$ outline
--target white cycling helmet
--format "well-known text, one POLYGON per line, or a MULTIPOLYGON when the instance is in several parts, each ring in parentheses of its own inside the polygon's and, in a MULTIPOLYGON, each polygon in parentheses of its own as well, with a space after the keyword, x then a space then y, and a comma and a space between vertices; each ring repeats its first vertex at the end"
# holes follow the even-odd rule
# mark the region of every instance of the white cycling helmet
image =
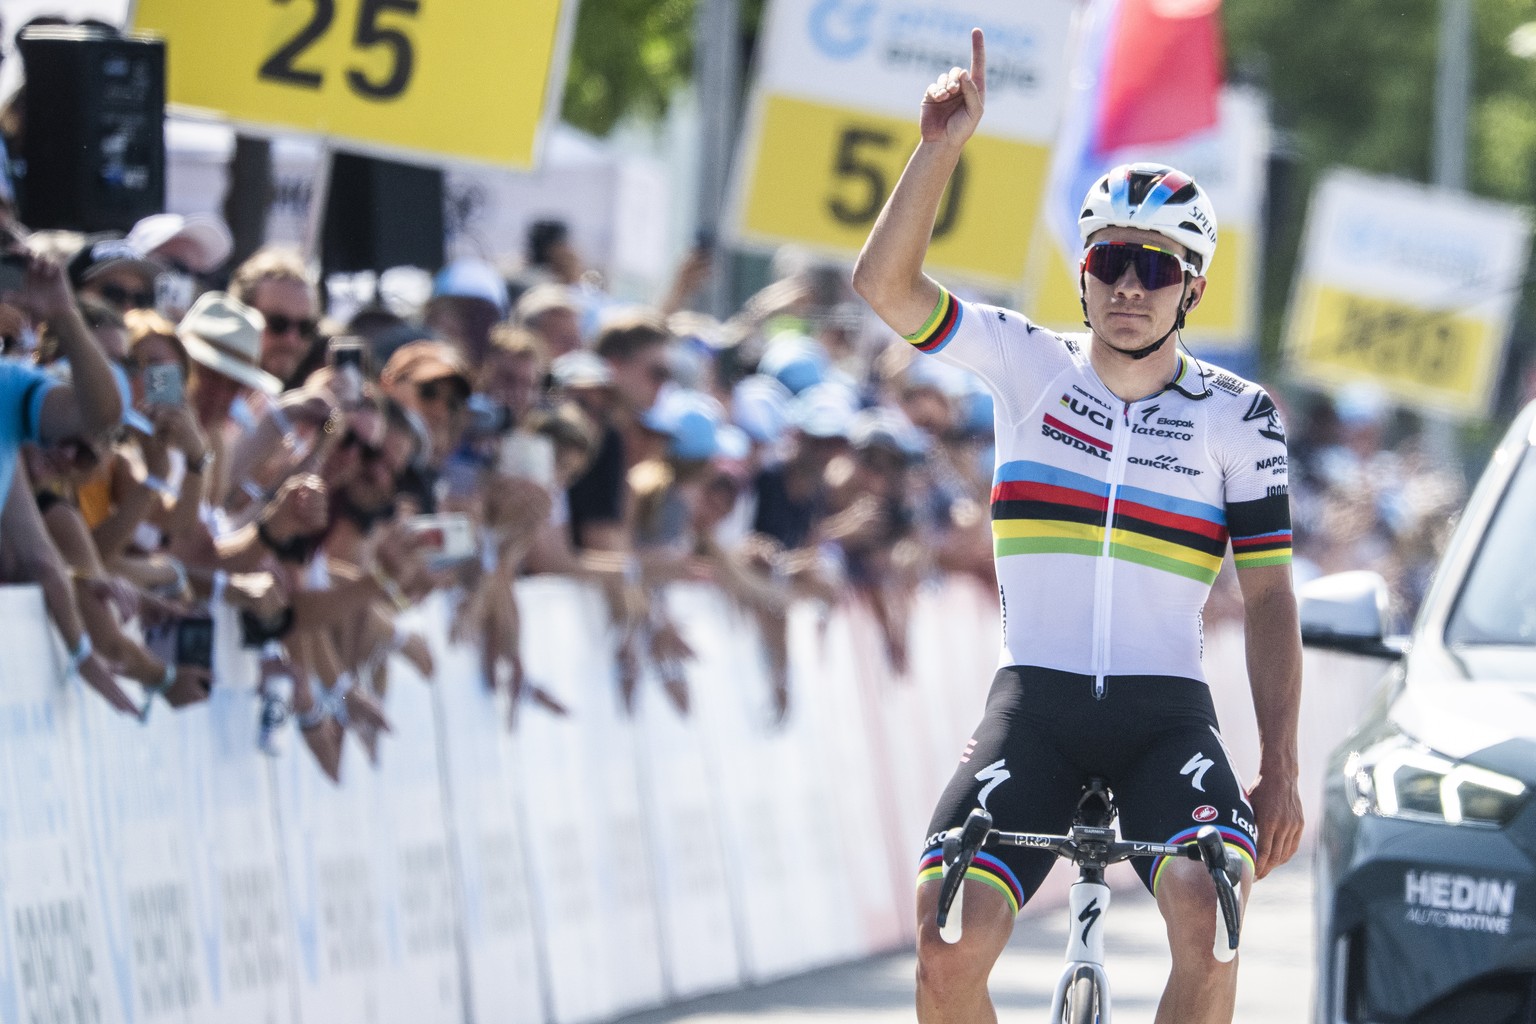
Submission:
POLYGON ((1188 175, 1165 165, 1150 163, 1118 165, 1098 179, 1085 195, 1078 221, 1080 236, 1084 243, 1098 230, 1113 226, 1145 229, 1159 233, 1182 245, 1199 256, 1201 273, 1207 273, 1217 245, 1217 220, 1208 196, 1188 175))

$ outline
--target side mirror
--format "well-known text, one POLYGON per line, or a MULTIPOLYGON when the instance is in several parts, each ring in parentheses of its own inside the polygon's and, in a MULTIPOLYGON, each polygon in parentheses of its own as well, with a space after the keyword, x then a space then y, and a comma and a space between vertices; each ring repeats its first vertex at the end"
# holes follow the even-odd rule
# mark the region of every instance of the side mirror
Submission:
POLYGON ((1297 593, 1302 641, 1307 646, 1391 660, 1400 659, 1407 651, 1406 637, 1387 637, 1388 593, 1386 583, 1378 573, 1363 570, 1339 573, 1319 578, 1302 586, 1297 593))

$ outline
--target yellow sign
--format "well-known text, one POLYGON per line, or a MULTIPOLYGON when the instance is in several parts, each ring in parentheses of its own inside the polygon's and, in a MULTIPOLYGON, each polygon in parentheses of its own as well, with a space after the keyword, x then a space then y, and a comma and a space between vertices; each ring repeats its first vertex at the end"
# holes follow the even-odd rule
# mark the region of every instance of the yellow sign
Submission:
POLYGON ((1469 416, 1483 413, 1501 350, 1502 329, 1485 319, 1450 310, 1435 310, 1311 283, 1303 284, 1288 341, 1291 369, 1299 376, 1327 386, 1367 380, 1376 383, 1404 404, 1427 407, 1469 416))
POLYGON ((173 104, 214 111, 234 121, 326 135, 388 150, 413 151, 520 168, 532 166, 537 133, 545 111, 561 16, 561 0, 473 3, 462 0, 138 0, 135 28, 160 34, 168 40, 168 97, 173 104))
MULTIPOLYGON (((915 117, 895 118, 778 95, 767 95, 763 100, 755 150, 750 158, 739 223, 742 239, 764 243, 794 242, 850 257, 858 253, 919 139, 915 117)), ((925 266, 941 275, 947 271, 1004 285, 1017 284, 1027 260, 1049 154, 1045 146, 978 135, 969 141, 939 208, 925 266)))

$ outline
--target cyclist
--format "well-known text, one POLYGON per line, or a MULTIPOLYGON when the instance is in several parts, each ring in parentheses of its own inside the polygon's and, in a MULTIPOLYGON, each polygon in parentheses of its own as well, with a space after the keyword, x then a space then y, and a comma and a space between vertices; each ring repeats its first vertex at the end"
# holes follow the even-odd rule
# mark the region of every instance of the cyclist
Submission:
MULTIPOLYGON (((1117 796, 1126 837, 1173 843, 1191 840, 1202 824, 1215 824, 1243 866, 1242 890, 1295 853, 1302 826, 1296 751, 1301 652, 1291 579, 1285 438, 1273 401, 1259 386, 1192 358, 1172 340, 1202 296, 1217 240, 1216 217, 1200 186, 1175 169, 1146 163, 1117 167, 1096 181, 1082 204, 1080 288, 1087 334, 1061 335, 1035 325, 1015 311, 957 300, 921 267, 942 192, 984 110, 985 54, 981 30, 973 30, 971 69, 954 68, 928 87, 921 105, 921 140, 864 246, 853 275, 855 287, 885 321, 920 349, 980 374, 996 397, 997 459, 992 505, 995 562, 1003 610, 1003 653, 983 717, 935 811, 919 873, 917 1014, 923 1023, 996 1020, 986 982, 1020 907, 1041 884, 1054 859, 1040 851, 983 852, 966 874, 962 940, 947 946, 933 922, 940 878, 939 836, 979 805, 988 808, 1000 829, 1061 834, 1069 826, 1082 784, 1091 774, 1106 777, 1117 796), (1246 794, 1223 745, 1201 667, 1201 610, 1230 541, 1244 602, 1247 660, 1261 744, 1260 774, 1246 794)), ((1166 922, 1173 967, 1156 1016, 1159 1024, 1232 1021, 1237 966, 1213 958, 1215 890, 1199 861, 1135 861, 1166 922)))

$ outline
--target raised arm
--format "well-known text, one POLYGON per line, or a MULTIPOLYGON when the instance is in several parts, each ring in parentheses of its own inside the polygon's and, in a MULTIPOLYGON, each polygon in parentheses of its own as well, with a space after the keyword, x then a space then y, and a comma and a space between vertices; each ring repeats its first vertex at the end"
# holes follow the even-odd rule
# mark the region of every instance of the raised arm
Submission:
POLYGON ((920 110, 920 142, 880 214, 858 258, 853 275, 853 287, 891 328, 904 335, 920 330, 940 300, 940 287, 923 273, 922 268, 941 198, 964 146, 981 121, 985 95, 985 57, 983 32, 973 28, 971 69, 952 68, 927 88, 920 110))

